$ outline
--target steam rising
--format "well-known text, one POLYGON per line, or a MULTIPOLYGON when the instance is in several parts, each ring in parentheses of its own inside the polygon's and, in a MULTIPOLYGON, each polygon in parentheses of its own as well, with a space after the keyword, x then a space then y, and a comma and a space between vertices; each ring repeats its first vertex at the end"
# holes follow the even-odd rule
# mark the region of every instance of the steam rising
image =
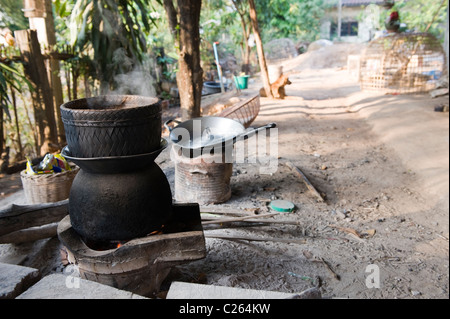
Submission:
POLYGON ((140 62, 127 56, 125 49, 121 48, 114 51, 113 62, 114 66, 119 66, 119 68, 123 73, 116 75, 114 79, 117 89, 108 93, 108 95, 136 95, 150 97, 156 97, 155 80, 150 73, 148 65, 149 61, 140 62))

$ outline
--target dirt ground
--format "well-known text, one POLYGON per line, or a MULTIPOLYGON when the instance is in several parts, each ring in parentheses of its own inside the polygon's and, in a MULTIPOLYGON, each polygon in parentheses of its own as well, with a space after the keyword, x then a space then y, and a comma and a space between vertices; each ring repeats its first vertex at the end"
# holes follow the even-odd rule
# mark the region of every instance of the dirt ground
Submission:
MULTIPOLYGON (((266 205, 270 199, 283 199, 296 203, 296 213, 277 216, 275 220, 299 222, 299 226, 281 225, 234 229, 207 230, 206 234, 304 240, 303 244, 294 243, 231 241, 207 239, 208 255, 206 259, 181 268, 175 279, 190 281, 202 280, 208 284, 287 292, 299 292, 316 285, 320 286, 324 296, 342 298, 448 298, 449 269, 448 248, 448 114, 434 113, 434 106, 446 100, 431 100, 427 95, 407 96, 387 96, 362 93, 354 80, 342 69, 307 70, 291 77, 293 84, 286 92, 292 97, 284 101, 263 100, 261 112, 254 126, 277 122, 279 129, 279 170, 272 175, 261 175, 258 166, 247 164, 235 164, 232 181, 233 199, 220 208, 267 212, 266 205), (326 195, 326 203, 320 203, 286 164, 290 161, 304 172, 319 191, 326 195), (365 281, 372 273, 368 265, 377 265, 380 275, 380 288, 368 288, 365 281), (419 125, 430 126, 429 116, 434 124, 429 136, 434 141, 428 142, 419 125), (404 131, 413 130, 416 134, 401 138, 404 131), (391 121, 391 130, 377 126, 391 121), (387 112, 384 108, 389 108, 387 118, 372 113, 387 112), (409 109, 419 108, 410 116, 405 115, 409 109), (358 231, 362 238, 355 237, 351 230, 358 231), (401 146, 405 143, 409 153, 403 152, 401 146), (424 154, 425 160, 418 157, 416 153, 424 154), (373 109, 364 113, 364 107, 373 109)), ((217 207, 204 207, 202 211, 213 210, 217 207)))
MULTIPOLYGON (((290 68, 292 85, 287 88, 288 99, 281 101, 262 99, 262 108, 254 127, 276 121, 279 131, 279 166, 275 173, 268 175, 261 174, 259 165, 250 164, 235 164, 232 180, 232 199, 225 204, 202 207, 203 212, 234 212, 238 215, 269 212, 268 203, 275 199, 289 200, 296 205, 296 212, 279 214, 272 220, 295 222, 299 225, 274 224, 235 228, 205 227, 206 237, 220 235, 290 240, 296 243, 269 241, 235 241, 207 238, 207 255, 206 259, 173 269, 163 288, 168 288, 172 280, 284 292, 300 292, 318 285, 324 297, 333 298, 449 298, 449 263, 448 150, 449 146, 448 113, 435 113, 434 107, 448 99, 431 99, 428 94, 396 96, 361 92, 356 80, 343 68, 330 67, 323 69, 303 68, 298 65, 290 68), (303 171, 313 184, 327 199, 321 204, 286 164, 291 162, 303 171), (368 286, 366 280, 377 273, 372 270, 379 269, 379 288, 368 286)), ((0 259, 11 254, 26 254, 37 247, 50 247, 55 253, 45 257, 56 263, 46 268, 48 272, 63 271, 58 265, 57 240, 20 247, 0 246, 0 259)), ((170 160, 169 152, 165 151, 157 160, 174 188, 174 164, 170 160)), ((10 187, 19 187, 6 176, 0 178, 0 200, 8 196, 10 187)), ((31 266, 38 263, 38 258, 26 258, 23 264, 31 266)), ((248 91, 257 92, 260 83, 254 82, 248 91)))

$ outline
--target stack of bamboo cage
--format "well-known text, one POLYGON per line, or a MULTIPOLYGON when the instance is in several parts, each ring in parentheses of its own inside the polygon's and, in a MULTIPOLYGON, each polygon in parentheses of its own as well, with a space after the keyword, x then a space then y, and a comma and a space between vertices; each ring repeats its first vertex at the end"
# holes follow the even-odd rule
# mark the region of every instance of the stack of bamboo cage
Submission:
POLYGON ((441 44, 433 35, 426 33, 397 33, 381 37, 370 42, 361 58, 360 77, 361 89, 364 91, 377 91, 387 93, 393 93, 402 94, 427 92, 434 89, 438 81, 446 70, 446 57, 445 52, 441 44))

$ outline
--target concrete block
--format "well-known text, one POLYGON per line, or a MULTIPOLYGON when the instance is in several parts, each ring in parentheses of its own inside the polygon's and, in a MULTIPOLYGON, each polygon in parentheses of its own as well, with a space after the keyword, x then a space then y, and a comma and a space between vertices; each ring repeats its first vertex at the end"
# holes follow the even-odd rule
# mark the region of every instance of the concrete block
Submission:
POLYGON ((16 297, 22 293, 37 282, 38 282, 41 277, 39 270, 27 267, 20 266, 8 264, 0 263, 0 299, 12 299, 16 297))
POLYGON ((298 296, 297 294, 276 292, 258 290, 254 290, 238 288, 196 284, 179 282, 173 282, 167 295, 167 299, 231 299, 229 300, 237 299, 241 299, 245 300, 254 299, 262 300, 267 299, 294 299, 298 296))
POLYGON ((54 274, 45 277, 21 295, 16 298, 19 299, 146 299, 146 298, 132 293, 94 282, 61 274, 54 274))

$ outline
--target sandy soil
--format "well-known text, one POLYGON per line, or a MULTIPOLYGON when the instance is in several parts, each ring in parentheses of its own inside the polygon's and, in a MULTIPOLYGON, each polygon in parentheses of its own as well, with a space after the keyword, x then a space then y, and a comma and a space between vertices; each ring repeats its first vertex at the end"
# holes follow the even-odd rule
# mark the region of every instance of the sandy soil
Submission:
MULTIPOLYGON (((279 128, 279 169, 271 175, 260 174, 260 166, 249 164, 235 164, 232 180, 233 198, 223 205, 212 205, 201 208, 203 212, 232 211, 239 215, 269 212, 269 200, 280 199, 292 201, 297 207, 296 212, 280 214, 272 220, 298 222, 298 226, 278 224, 248 227, 222 228, 213 225, 204 229, 207 236, 221 235, 292 240, 296 243, 235 241, 207 238, 207 258, 173 270, 163 288, 167 288, 173 280, 285 292, 299 292, 318 285, 325 297, 348 298, 449 298, 449 265, 448 150, 449 146, 448 113, 434 113, 434 106, 446 100, 432 99, 427 95, 401 96, 388 96, 360 92, 357 82, 342 68, 313 69, 300 67, 298 63, 291 77, 293 84, 287 88, 288 99, 283 101, 263 99, 261 112, 253 126, 276 122, 279 128), (320 203, 286 164, 291 161, 306 174, 313 184, 326 198, 325 203, 320 203), (366 279, 373 274, 368 267, 376 264, 380 275, 380 288, 371 288, 366 285, 366 279)), ((48 272, 60 272, 57 238, 39 243, 20 246, 0 245, 0 258, 15 254, 29 255, 22 264, 44 268, 48 272), (37 258, 30 251, 46 251, 44 258, 37 258), (42 260, 46 260, 46 267, 41 265, 42 260)), ((174 165, 167 150, 157 160, 174 186, 174 165)), ((10 187, 18 187, 7 177, 1 177, 0 191, 8 195, 10 187)), ((254 83, 249 90, 257 92, 260 84, 254 83)), ((22 200, 18 192, 16 200, 22 200)))
POLYGON ((235 164, 232 182, 233 199, 224 205, 204 207, 202 211, 227 210, 268 211, 267 204, 270 199, 282 199, 292 201, 297 207, 296 213, 277 216, 275 220, 299 222, 300 226, 274 225, 250 228, 206 230, 207 236, 213 235, 304 240, 304 244, 292 243, 234 241, 207 239, 208 257, 204 260, 181 268, 170 280, 182 280, 237 287, 288 292, 298 292, 316 285, 320 286, 324 296, 343 298, 448 298, 449 267, 448 250, 448 146, 448 114, 434 113, 434 107, 446 100, 431 100, 428 95, 388 96, 360 92, 358 85, 345 69, 304 70, 291 76, 293 84, 287 91, 291 98, 284 101, 262 100, 262 110, 254 126, 277 122, 279 129, 279 170, 272 175, 261 175, 257 165, 235 164), (289 160, 303 171, 320 192, 326 195, 326 203, 319 203, 298 177, 285 164, 289 160), (367 288, 366 279, 372 274, 368 265, 376 265, 380 272, 380 288, 367 288), (362 238, 355 237, 351 230, 358 232, 362 238))

